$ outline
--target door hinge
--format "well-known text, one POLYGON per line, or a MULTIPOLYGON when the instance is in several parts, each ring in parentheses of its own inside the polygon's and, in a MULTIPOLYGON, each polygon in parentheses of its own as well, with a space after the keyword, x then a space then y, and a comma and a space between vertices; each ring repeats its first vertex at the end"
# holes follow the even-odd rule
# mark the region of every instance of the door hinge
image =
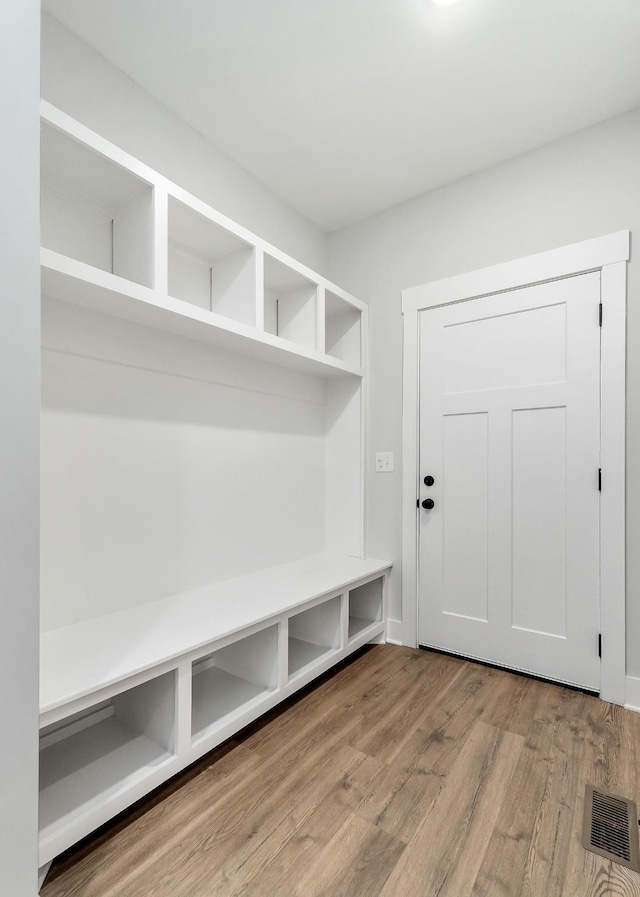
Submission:
POLYGON ((600 467, 598 470, 598 491, 602 491, 602 471, 600 467))
POLYGON ((602 327, 603 319, 603 306, 602 302, 600 302, 599 307, 599 326, 602 327))
POLYGON ((600 659, 602 656, 602 635, 601 632, 598 636, 598 655, 600 659))

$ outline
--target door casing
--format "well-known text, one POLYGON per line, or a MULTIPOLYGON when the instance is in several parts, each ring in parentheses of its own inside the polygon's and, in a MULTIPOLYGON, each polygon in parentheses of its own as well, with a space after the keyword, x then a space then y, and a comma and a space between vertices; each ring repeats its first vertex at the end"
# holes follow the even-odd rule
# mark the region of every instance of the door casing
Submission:
POLYGON ((625 703, 626 652, 625 627, 625 433, 626 395, 626 264, 630 255, 630 231, 616 233, 404 290, 402 296, 404 343, 403 374, 403 522, 402 545, 402 623, 389 626, 403 644, 416 647, 418 635, 418 598, 419 570, 417 497, 419 470, 419 312, 424 309, 465 301, 593 271, 600 271, 603 324, 601 339, 601 463, 602 472, 600 561, 601 579, 601 629, 602 635, 601 698, 621 705, 625 703))

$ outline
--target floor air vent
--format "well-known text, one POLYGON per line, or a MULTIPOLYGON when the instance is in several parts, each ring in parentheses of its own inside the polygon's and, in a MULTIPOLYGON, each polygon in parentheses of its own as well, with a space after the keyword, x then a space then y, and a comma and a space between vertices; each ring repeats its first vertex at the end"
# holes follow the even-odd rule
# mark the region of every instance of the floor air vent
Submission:
POLYGON ((640 871, 638 844, 638 817, 635 803, 631 800, 607 793, 587 784, 585 795, 584 821, 582 836, 582 844, 584 848, 636 871, 640 871))

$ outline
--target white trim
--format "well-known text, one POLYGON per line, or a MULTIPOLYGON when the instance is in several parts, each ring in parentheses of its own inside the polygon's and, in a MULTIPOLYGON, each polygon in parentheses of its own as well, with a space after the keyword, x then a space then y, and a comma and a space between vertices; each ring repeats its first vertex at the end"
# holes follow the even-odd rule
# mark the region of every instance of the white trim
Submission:
POLYGON ((419 340, 418 310, 413 309, 404 313, 403 368, 403 473, 402 557, 401 580, 402 634, 403 644, 417 647, 418 617, 418 510, 416 504, 418 493, 417 483, 419 466, 418 448, 419 416, 418 398, 419 340))
POLYGON ((407 289, 402 292, 402 309, 404 313, 481 296, 599 269, 614 263, 628 260, 630 253, 630 231, 622 231, 549 251, 536 254, 520 259, 407 289))
POLYGON ((402 634, 403 636, 402 622, 397 620, 391 620, 390 618, 387 622, 387 628, 386 641, 391 644, 401 646, 403 645, 402 634))
POLYGON ((38 892, 42 887, 46 877, 53 862, 52 860, 39 867, 38 874, 38 892))
POLYGON ((601 629, 603 644, 601 671, 601 697, 617 704, 625 704, 626 644, 625 522, 626 477, 625 440, 626 410, 626 260, 603 266, 601 273, 601 300, 603 304, 603 325, 601 335, 601 465, 603 473, 600 516, 601 532, 601 629))
MULTIPOLYGON (((369 400, 369 376, 363 376, 360 394, 361 398, 360 417, 360 476, 359 480, 360 492, 360 515, 361 527, 359 547, 362 558, 367 556, 368 546, 367 501, 368 455, 367 448, 368 442, 369 400)), ((362 310, 360 325, 360 364, 363 371, 369 370, 369 307, 365 305, 362 310)))
POLYGON ((626 678, 626 693, 625 708, 636 712, 640 712, 640 678, 636 677, 628 676, 626 678))
POLYGON ((601 668, 601 698, 624 705, 626 688, 625 627, 625 477, 626 263, 630 256, 630 231, 620 232, 404 290, 402 296, 404 323, 403 412, 403 463, 402 640, 405 645, 417 646, 418 564, 416 497, 416 481, 418 466, 419 397, 418 311, 592 271, 601 271, 601 297, 604 313, 601 366, 601 463, 603 471, 603 490, 601 496, 601 620, 603 639, 603 654, 601 668))

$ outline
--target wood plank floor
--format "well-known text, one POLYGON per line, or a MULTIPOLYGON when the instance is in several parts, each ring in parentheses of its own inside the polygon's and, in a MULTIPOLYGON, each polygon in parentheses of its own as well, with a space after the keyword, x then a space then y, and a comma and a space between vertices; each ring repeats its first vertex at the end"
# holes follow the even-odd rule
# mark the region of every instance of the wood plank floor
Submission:
POLYGON ((640 897, 640 876, 581 848, 583 788, 587 782, 640 801, 640 716, 587 695, 430 652, 383 645, 372 647, 211 754, 110 826, 54 863, 41 893, 45 897, 294 897, 526 897, 640 897))

